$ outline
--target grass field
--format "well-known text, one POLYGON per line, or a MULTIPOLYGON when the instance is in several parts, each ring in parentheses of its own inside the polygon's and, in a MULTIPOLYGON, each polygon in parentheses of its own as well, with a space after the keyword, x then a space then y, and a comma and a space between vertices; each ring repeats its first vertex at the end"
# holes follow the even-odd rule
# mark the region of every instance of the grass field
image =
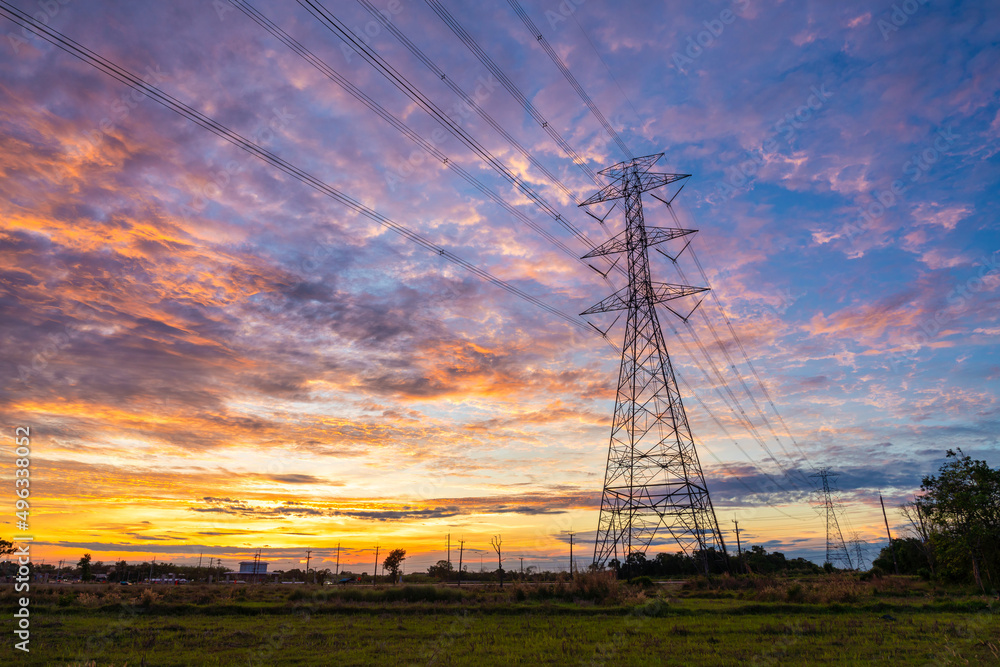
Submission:
MULTIPOLYGON (((467 590, 428 586, 408 586, 380 589, 343 589, 266 586, 195 586, 149 589, 106 586, 57 586, 32 589, 31 655, 13 650, 12 617, 5 618, 8 639, 0 649, 2 664, 75 665, 367 665, 372 664, 415 665, 800 665, 891 664, 895 665, 1000 664, 1000 604, 996 600, 922 582, 888 577, 865 583, 846 575, 795 580, 747 579, 696 580, 681 587, 642 587, 604 581, 467 590)), ((1 593, 12 609, 12 590, 1 593)))

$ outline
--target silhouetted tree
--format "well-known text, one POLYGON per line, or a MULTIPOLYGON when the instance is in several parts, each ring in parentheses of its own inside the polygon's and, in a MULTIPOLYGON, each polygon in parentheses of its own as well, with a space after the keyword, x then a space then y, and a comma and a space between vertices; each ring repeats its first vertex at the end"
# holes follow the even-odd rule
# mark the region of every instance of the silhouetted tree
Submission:
POLYGON ((436 564, 429 567, 428 572, 429 575, 442 580, 448 580, 454 572, 454 568, 450 562, 446 560, 439 560, 436 564))
POLYGON ((985 461, 974 460, 959 449, 946 451, 946 462, 940 467, 938 475, 925 477, 921 485, 921 494, 916 500, 921 519, 925 521, 934 560, 940 572, 953 579, 971 579, 985 591, 984 578, 994 586, 998 583, 993 578, 1000 574, 1000 469, 991 469, 985 461))
MULTIPOLYGON (((923 569, 929 569, 926 554, 920 540, 916 538, 895 538, 892 542, 899 568, 900 574, 917 574, 923 569)), ((894 571, 893 553, 889 545, 885 545, 881 550, 878 556, 872 563, 872 567, 877 567, 886 572, 894 571)))
POLYGON ((15 553, 16 549, 13 543, 7 540, 0 539, 0 556, 3 556, 15 553))
POLYGON ((502 589, 503 585, 503 574, 501 549, 502 541, 500 535, 496 535, 491 540, 491 545, 497 554, 498 558, 498 571, 500 586, 502 589))
POLYGON ((397 581, 401 564, 405 560, 406 550, 404 549, 395 549, 390 552, 383 562, 383 567, 390 572, 394 584, 397 581))
POLYGON ((87 552, 80 560, 77 565, 80 571, 81 580, 88 581, 92 578, 91 569, 91 555, 87 552))

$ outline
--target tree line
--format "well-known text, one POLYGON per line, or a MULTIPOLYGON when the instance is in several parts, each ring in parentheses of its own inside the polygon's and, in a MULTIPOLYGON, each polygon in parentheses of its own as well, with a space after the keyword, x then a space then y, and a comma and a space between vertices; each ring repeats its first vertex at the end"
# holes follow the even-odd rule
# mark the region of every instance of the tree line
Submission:
POLYGON ((919 494, 901 508, 909 523, 911 536, 894 540, 883 549, 872 565, 884 571, 938 578, 948 581, 973 583, 983 591, 1000 588, 1000 469, 992 469, 984 460, 976 460, 958 450, 948 450, 937 475, 924 476, 919 494))

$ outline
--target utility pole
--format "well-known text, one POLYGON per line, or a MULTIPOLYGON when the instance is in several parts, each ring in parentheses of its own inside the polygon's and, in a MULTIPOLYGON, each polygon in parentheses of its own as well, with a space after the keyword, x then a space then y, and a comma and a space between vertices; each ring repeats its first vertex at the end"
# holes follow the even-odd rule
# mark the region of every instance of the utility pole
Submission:
POLYGON ((202 564, 203 551, 199 556, 199 562, 198 567, 200 571, 202 564))
POLYGON ((311 550, 307 550, 307 561, 306 565, 307 565, 304 578, 304 583, 309 583, 307 582, 309 570, 309 566, 311 554, 311 550))
POLYGON ((524 558, 525 557, 521 556, 519 557, 520 563, 520 577, 523 582, 523 578, 524 580, 523 563, 524 558))
MULTIPOLYGON (((658 534, 668 534, 687 555, 701 554, 706 575, 709 570, 708 555, 711 550, 724 557, 725 549, 657 314, 656 305, 703 292, 709 288, 652 282, 648 248, 692 234, 697 230, 645 226, 641 197, 642 193, 685 179, 690 175, 649 172, 663 153, 623 161, 599 172, 613 182, 583 202, 580 207, 623 199, 626 229, 588 253, 584 258, 625 254, 628 285, 581 314, 588 315, 618 311, 627 312, 618 383, 593 562, 602 567, 612 559, 624 564, 632 553, 645 553, 658 534)), ((683 315, 665 306, 684 321, 694 312, 683 315)), ((656 197, 669 207, 671 203, 656 197)))
POLYGON ((336 572, 335 577, 339 577, 339 558, 340 548, 340 544, 338 541, 336 556, 336 572))
POLYGON ((735 529, 737 541, 738 551, 738 557, 740 561, 744 566, 744 567, 749 575, 750 570, 749 565, 744 559, 741 548, 740 534, 740 530, 738 524, 738 520, 734 519, 735 529))
POLYGON ((375 554, 375 564, 373 572, 373 587, 375 587, 378 569, 378 559, 379 547, 377 544, 375 554))
POLYGON ((573 540, 575 533, 568 533, 569 537, 570 551, 570 577, 572 581, 574 579, 573 556, 573 540))
POLYGON ((450 557, 450 532, 447 536, 447 561, 450 567, 451 564, 450 557))
POLYGON ((849 570, 854 569, 837 517, 838 508, 832 494, 830 479, 836 479, 837 475, 833 474, 826 467, 809 476, 821 478, 824 497, 824 505, 826 513, 826 562, 834 566, 838 562, 849 570))
POLYGON ((899 575, 899 568, 894 545, 889 526, 882 496, 880 492, 880 502, 887 532, 889 540, 890 551, 891 551, 893 558, 895 574, 899 575))
POLYGON ((460 550, 460 557, 458 579, 458 586, 461 587, 462 575, 462 560, 464 549, 464 540, 459 540, 460 550))

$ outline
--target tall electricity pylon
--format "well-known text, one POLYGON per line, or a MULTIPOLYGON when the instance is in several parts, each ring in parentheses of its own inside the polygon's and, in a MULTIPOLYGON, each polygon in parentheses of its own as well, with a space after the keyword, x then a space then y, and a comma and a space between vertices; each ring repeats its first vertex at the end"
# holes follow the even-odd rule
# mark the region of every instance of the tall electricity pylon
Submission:
POLYGON ((826 562, 836 565, 840 563, 842 568, 853 570, 854 566, 852 562, 837 519, 838 506, 833 499, 830 478, 836 479, 837 475, 822 467, 817 473, 810 476, 820 478, 822 482, 824 498, 824 505, 826 512, 826 562))
POLYGON ((614 558, 623 564, 631 553, 644 553, 658 534, 673 539, 689 556, 701 552, 706 570, 708 549, 713 547, 719 555, 725 555, 725 546, 715 515, 656 312, 656 304, 706 291, 707 288, 656 282, 651 281, 648 248, 697 231, 644 225, 641 193, 684 179, 690 175, 654 173, 647 170, 661 157, 662 153, 621 162, 600 172, 614 181, 579 205, 586 206, 613 200, 624 200, 625 229, 584 257, 624 253, 626 257, 628 285, 581 314, 586 315, 615 311, 628 312, 594 558, 595 565, 602 566, 614 558))

